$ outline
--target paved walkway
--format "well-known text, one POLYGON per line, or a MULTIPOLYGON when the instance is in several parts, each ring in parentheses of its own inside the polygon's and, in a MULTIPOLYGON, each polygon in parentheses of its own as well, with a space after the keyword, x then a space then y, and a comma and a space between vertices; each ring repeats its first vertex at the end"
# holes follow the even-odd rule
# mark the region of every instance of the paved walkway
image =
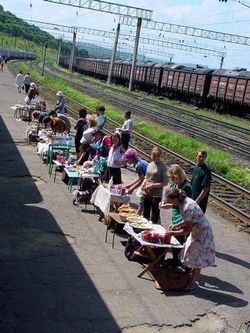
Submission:
MULTIPOLYGON (((139 280, 136 276, 141 267, 136 263, 127 261, 123 254, 124 249, 120 242, 122 237, 116 236, 115 249, 111 248, 111 236, 108 244, 104 244, 105 228, 91 208, 84 213, 78 212, 72 204, 72 197, 64 183, 59 180, 54 183, 48 176, 47 169, 35 152, 35 148, 24 140, 26 124, 15 120, 10 107, 26 96, 17 93, 14 84, 14 78, 6 71, 0 74, 0 175, 1 182, 0 253, 0 332, 7 333, 57 333, 142 332, 172 332, 176 326, 175 332, 197 332, 201 333, 234 332, 239 328, 245 329, 250 318, 249 303, 249 289, 250 271, 249 256, 250 250, 249 235, 239 231, 236 227, 209 209, 208 214, 216 236, 217 250, 216 267, 203 270, 199 290, 193 295, 174 293, 162 293, 156 290, 150 276, 146 275, 139 280)), ((124 170, 126 180, 134 176, 129 170, 124 170)), ((164 224, 167 218, 163 216, 164 224)))

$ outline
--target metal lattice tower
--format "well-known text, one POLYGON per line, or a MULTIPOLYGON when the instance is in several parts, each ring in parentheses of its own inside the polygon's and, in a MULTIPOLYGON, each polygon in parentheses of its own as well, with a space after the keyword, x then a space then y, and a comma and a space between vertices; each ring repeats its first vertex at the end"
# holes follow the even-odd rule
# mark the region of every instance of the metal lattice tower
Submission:
POLYGON ((130 17, 141 18, 145 20, 151 20, 152 18, 153 11, 151 10, 141 8, 137 7, 123 5, 109 2, 105 1, 91 0, 42 0, 44 1, 62 5, 66 5, 74 7, 82 8, 97 11, 113 14, 121 16, 130 17))
MULTIPOLYGON (((194 37, 203 38, 220 41, 220 42, 224 42, 237 44, 250 46, 250 37, 243 36, 209 30, 198 28, 181 25, 155 21, 145 21, 143 20, 142 24, 142 28, 153 30, 158 30, 162 32, 167 32, 179 34, 186 35, 194 37)), ((124 25, 132 26, 136 26, 137 22, 134 18, 130 17, 120 17, 119 22, 124 25)))
MULTIPOLYGON (((176 49, 187 52, 197 53, 205 55, 220 57, 225 57, 226 53, 224 50, 220 50, 215 48, 212 48, 206 45, 202 44, 200 45, 196 43, 195 45, 186 42, 182 43, 177 39, 168 39, 170 38, 158 39, 141 36, 139 41, 143 44, 154 45, 160 47, 165 47, 173 49, 176 49)), ((33 23, 43 29, 71 33, 75 32, 85 34, 89 34, 95 36, 99 36, 101 37, 114 39, 116 35, 114 32, 105 31, 97 29, 88 28, 82 27, 71 27, 63 25, 41 22, 39 21, 25 20, 30 23, 33 23)), ((128 34, 120 34, 123 41, 135 41, 135 36, 128 34)))

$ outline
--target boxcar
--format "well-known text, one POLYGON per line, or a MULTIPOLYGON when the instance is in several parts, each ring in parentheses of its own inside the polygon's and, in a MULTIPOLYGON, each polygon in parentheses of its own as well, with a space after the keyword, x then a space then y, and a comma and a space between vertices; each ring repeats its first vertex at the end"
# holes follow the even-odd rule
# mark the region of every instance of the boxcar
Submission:
POLYGON ((121 82, 122 74, 123 65, 123 61, 121 60, 116 60, 114 65, 113 74, 113 78, 114 82, 121 82))
POLYGON ((137 88, 143 88, 145 87, 147 74, 149 68, 152 67, 152 63, 150 62, 146 62, 142 61, 136 63, 134 74, 134 87, 137 88))
POLYGON ((131 69, 132 64, 131 61, 124 61, 123 63, 121 75, 121 82, 119 83, 126 84, 126 86, 129 82, 131 69))
POLYGON ((108 75, 108 73, 110 62, 109 60, 104 60, 100 59, 102 60, 96 60, 96 63, 95 76, 102 79, 107 79, 108 75))
POLYGON ((0 48, 0 56, 1 54, 4 58, 11 59, 18 59, 35 60, 36 58, 36 54, 33 52, 20 50, 16 50, 5 48, 0 48))
POLYGON ((162 79, 163 67, 161 64, 152 64, 152 66, 148 67, 145 84, 146 84, 147 89, 155 93, 158 93, 160 88, 162 79))
POLYGON ((250 102, 250 71, 243 70, 234 70, 221 69, 213 71, 212 78, 208 95, 209 99, 214 102, 214 108, 219 111, 227 111, 235 113, 249 112, 250 102))
POLYGON ((187 67, 183 65, 167 65, 169 66, 164 66, 163 70, 161 86, 163 93, 187 100, 187 99, 191 98, 195 103, 200 102, 205 102, 209 89, 212 74, 213 70, 211 69, 187 67))

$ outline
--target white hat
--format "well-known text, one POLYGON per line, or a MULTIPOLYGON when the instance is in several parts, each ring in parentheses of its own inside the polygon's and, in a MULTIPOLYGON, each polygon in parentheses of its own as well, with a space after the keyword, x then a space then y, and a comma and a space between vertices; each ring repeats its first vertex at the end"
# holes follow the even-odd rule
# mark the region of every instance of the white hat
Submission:
POLYGON ((58 91, 56 94, 56 96, 63 96, 63 95, 62 91, 58 91))
POLYGON ((35 88, 36 86, 37 85, 33 82, 31 82, 30 85, 31 88, 35 88))

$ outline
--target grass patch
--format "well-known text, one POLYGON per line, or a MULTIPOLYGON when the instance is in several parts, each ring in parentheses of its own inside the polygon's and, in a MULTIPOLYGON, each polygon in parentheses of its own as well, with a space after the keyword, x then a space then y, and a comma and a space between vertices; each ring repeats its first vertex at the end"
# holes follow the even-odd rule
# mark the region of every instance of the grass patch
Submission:
MULTIPOLYGON (((207 163, 214 172, 223 177, 246 188, 250 189, 250 169, 234 162, 230 158, 229 154, 212 148, 203 144, 196 140, 170 130, 168 130, 163 126, 147 123, 142 119, 134 116, 133 118, 134 130, 167 148, 174 151, 190 160, 195 162, 196 151, 201 148, 205 148, 208 152, 208 156, 207 163)), ((33 69, 30 69, 27 63, 21 63, 20 66, 22 70, 31 72, 31 76, 39 80, 53 89, 64 91, 65 95, 75 100, 89 108, 94 109, 101 104, 105 104, 107 117, 122 124, 123 120, 123 112, 99 98, 93 98, 68 86, 68 84, 62 80, 50 77, 43 77, 33 69)))

